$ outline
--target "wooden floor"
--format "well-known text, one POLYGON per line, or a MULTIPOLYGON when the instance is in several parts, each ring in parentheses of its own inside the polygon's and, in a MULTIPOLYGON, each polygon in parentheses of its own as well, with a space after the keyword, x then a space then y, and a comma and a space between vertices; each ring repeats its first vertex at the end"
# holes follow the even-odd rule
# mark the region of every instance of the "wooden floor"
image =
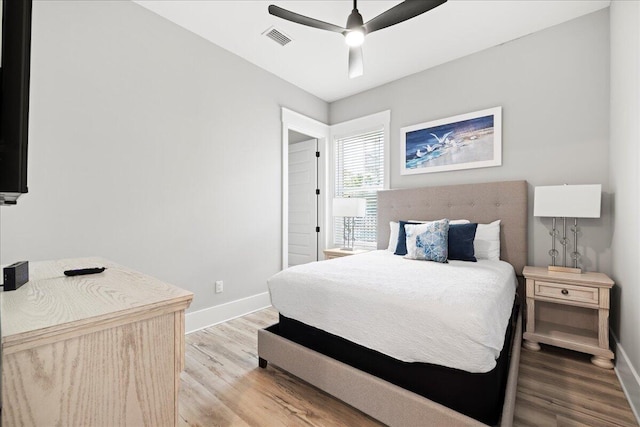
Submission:
MULTIPOLYGON (((277 322, 277 311, 267 309, 187 335, 186 342, 186 366, 182 376, 180 395, 180 426, 381 426, 375 420, 271 365, 266 369, 258 368, 256 345, 257 330, 277 322)), ((614 372, 596 367, 589 362, 589 356, 546 346, 539 352, 522 350, 514 426, 564 426, 568 427, 587 426, 638 426, 614 372)))

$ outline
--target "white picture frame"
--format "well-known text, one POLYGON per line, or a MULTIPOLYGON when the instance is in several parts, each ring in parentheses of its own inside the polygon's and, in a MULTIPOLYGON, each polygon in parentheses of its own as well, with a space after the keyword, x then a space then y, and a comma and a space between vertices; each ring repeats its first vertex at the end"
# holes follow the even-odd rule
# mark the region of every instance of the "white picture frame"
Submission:
POLYGON ((502 164, 502 106, 496 107, 404 127, 400 129, 401 135, 401 175, 407 175, 499 166, 502 164))

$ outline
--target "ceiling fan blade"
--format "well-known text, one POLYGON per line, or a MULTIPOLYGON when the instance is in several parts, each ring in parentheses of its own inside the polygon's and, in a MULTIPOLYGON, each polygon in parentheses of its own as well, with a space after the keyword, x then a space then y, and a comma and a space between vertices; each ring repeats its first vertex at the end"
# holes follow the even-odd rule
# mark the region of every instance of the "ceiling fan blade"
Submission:
POLYGON ((363 75, 363 57, 362 46, 352 47, 349 50, 349 61, 348 65, 349 69, 349 78, 354 78, 359 77, 363 75))
POLYGON ((445 3, 448 0, 405 0, 405 1, 397 5, 386 11, 364 24, 364 27, 367 34, 402 22, 417 16, 445 3))
POLYGON ((320 29, 341 33, 346 32, 345 28, 333 24, 318 20, 302 15, 284 9, 275 5, 269 5, 268 9, 269 13, 277 17, 296 23, 320 29))

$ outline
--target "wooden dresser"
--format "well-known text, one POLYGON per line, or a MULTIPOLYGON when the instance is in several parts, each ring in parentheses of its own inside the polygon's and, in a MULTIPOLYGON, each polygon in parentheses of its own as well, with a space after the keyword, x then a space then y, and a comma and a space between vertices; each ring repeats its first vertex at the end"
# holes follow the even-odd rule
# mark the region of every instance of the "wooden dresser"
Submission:
POLYGON ((192 293, 100 258, 84 258, 30 263, 30 281, 17 290, 1 293, 2 369, 2 426, 126 426, 177 426, 180 374, 184 366, 184 313, 193 298, 192 293), (101 266, 108 267, 103 273, 71 277, 63 276, 63 270, 101 266))

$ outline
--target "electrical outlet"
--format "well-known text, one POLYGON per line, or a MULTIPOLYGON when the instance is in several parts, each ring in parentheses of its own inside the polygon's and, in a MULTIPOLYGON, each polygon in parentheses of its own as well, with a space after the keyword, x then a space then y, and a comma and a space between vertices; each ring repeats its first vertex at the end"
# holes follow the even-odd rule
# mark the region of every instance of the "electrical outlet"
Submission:
POLYGON ((223 281, 221 280, 219 280, 215 282, 215 293, 222 293, 223 291, 223 281))

